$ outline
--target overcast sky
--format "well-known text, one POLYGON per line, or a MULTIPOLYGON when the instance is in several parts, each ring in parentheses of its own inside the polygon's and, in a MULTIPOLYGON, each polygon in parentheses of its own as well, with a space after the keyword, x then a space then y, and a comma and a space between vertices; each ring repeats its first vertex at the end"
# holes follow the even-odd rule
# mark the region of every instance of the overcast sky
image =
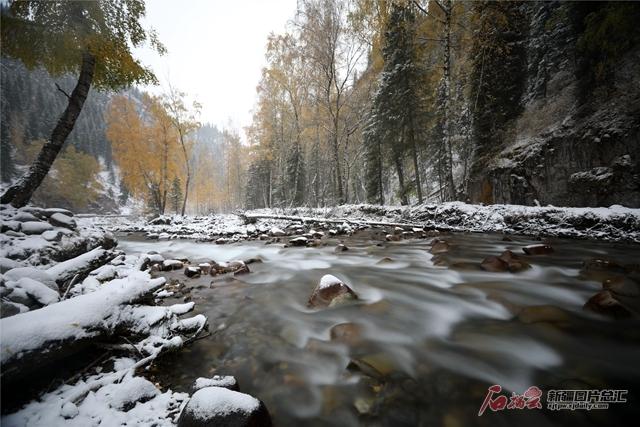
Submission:
POLYGON ((142 88, 157 93, 170 82, 177 88, 191 95, 202 104, 201 121, 213 123, 221 127, 227 124, 229 120, 240 130, 251 123, 251 111, 256 99, 256 89, 265 61, 264 57, 267 37, 270 32, 284 32, 286 23, 294 16, 297 0, 147 0, 146 24, 153 27, 168 50, 167 54, 161 57, 148 48, 135 50, 137 57, 146 65, 151 66, 161 83, 161 88, 142 88))

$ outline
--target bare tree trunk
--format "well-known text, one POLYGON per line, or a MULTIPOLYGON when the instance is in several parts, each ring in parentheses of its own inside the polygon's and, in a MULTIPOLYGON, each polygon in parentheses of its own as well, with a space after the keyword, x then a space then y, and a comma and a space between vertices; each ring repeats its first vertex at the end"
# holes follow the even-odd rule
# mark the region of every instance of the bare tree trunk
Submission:
POLYGON ((37 157, 25 175, 5 192, 0 199, 0 203, 9 203, 16 207, 21 207, 27 204, 48 173, 54 161, 61 150, 68 136, 71 132, 87 98, 94 75, 96 61, 94 56, 86 51, 82 56, 82 62, 77 84, 68 99, 67 107, 58 121, 48 141, 44 144, 37 157))
POLYGON ((408 129, 410 142, 412 148, 413 160, 415 172, 415 181, 419 203, 423 203, 423 196, 421 184, 419 163, 418 154, 416 145, 415 136, 413 125, 413 121, 412 119, 408 129))
POLYGON ((181 215, 184 216, 185 214, 187 201, 190 182, 191 178, 191 174, 189 162, 189 158, 187 152, 183 134, 180 130, 180 140, 185 160, 186 172, 185 192, 184 194, 183 203, 181 211, 181 215))

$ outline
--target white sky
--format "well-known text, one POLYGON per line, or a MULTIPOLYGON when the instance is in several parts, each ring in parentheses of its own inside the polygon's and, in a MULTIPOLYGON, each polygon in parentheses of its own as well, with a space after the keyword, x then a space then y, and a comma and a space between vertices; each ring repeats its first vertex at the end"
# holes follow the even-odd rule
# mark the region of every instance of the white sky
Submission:
POLYGON ((156 30, 168 53, 162 57, 148 48, 134 50, 137 58, 144 64, 151 67, 160 81, 160 87, 141 88, 157 94, 165 88, 168 82, 202 104, 201 122, 212 122, 222 128, 230 122, 244 134, 241 129, 251 123, 251 112, 256 100, 256 87, 260 79, 262 69, 266 63, 264 56, 268 34, 272 32, 279 33, 284 32, 287 21, 294 17, 297 0, 146 0, 147 14, 145 23, 156 30))

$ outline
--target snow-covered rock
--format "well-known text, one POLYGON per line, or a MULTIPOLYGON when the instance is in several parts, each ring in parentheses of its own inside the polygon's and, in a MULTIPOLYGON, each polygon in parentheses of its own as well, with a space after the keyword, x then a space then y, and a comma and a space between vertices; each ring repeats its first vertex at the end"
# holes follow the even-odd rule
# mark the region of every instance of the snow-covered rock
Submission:
POLYGON ((75 220, 71 217, 67 215, 60 213, 53 213, 49 218, 49 222, 54 226, 67 228, 72 230, 76 229, 77 225, 75 220))
POLYGON ((272 227, 270 231, 270 235, 274 237, 279 237, 284 236, 287 234, 281 229, 276 227, 272 227))
POLYGON ((178 427, 228 426, 270 426, 271 422, 269 414, 264 404, 252 396, 220 387, 205 387, 195 392, 184 408, 178 422, 178 427))
POLYGON ((21 232, 28 235, 42 234, 43 232, 54 229, 52 225, 48 223, 39 221, 28 221, 21 224, 21 232))
POLYGON ((7 271, 4 275, 4 279, 11 281, 17 281, 23 278, 29 278, 39 282, 44 285, 57 292, 59 291, 58 285, 56 284, 55 279, 49 272, 35 267, 19 267, 7 271))
POLYGON ((200 377, 196 379, 193 387, 194 391, 196 391, 206 387, 221 387, 236 391, 239 391, 237 380, 233 376, 227 375, 214 375, 213 377, 209 378, 200 377))
POLYGON ((27 294, 40 304, 44 306, 52 304, 58 301, 60 297, 57 291, 54 290, 40 282, 28 277, 24 277, 15 282, 8 282, 7 285, 18 287, 24 289, 27 294))
POLYGON ((339 279, 332 275, 328 274, 323 276, 310 297, 308 303, 309 307, 317 308, 321 307, 332 306, 351 300, 357 299, 356 293, 339 279))

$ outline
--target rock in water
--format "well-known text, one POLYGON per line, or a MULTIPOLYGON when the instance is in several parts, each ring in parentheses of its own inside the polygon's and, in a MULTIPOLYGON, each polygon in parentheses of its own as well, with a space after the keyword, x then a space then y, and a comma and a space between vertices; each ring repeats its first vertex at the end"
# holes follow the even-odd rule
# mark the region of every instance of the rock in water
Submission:
POLYGON ((335 253, 339 253, 341 252, 348 251, 349 249, 347 246, 341 243, 342 244, 338 244, 334 250, 335 253))
POLYGON ((183 262, 179 260, 169 259, 168 260, 164 260, 162 264, 162 270, 164 271, 177 270, 183 268, 184 264, 183 262))
POLYGON ((530 265, 522 260, 510 251, 508 250, 502 253, 499 257, 491 256, 484 259, 480 266, 483 270, 491 272, 505 272, 503 271, 518 272, 530 267, 530 265))
POLYGON ((61 213, 53 213, 49 219, 49 223, 54 226, 67 228, 73 230, 77 227, 75 220, 69 216, 61 213))
POLYGON ((200 276, 201 272, 200 268, 198 267, 189 266, 185 268, 184 273, 187 277, 192 278, 200 276))
POLYGON ((430 251, 432 255, 433 254, 439 254, 448 252, 450 248, 448 243, 445 241, 437 240, 437 239, 432 243, 432 247, 430 251))
POLYGON ((319 283, 314 290, 308 302, 308 306, 314 308, 330 306, 337 297, 340 302, 345 302, 348 300, 353 300, 358 298, 355 292, 334 275, 324 275, 319 283))
POLYGON ((306 246, 308 242, 308 239, 305 237, 300 236, 302 237, 297 237, 290 240, 289 243, 290 244, 293 246, 306 246))
POLYGON ((523 251, 528 255, 539 255, 553 253, 554 249, 549 245, 542 244, 538 244, 536 245, 531 245, 524 247, 523 246, 523 251))
POLYGON ((498 257, 494 256, 489 256, 484 259, 480 265, 483 270, 491 272, 505 272, 508 268, 508 264, 504 261, 498 257))
POLYGON ((178 421, 178 427, 268 427, 272 425, 270 416, 264 404, 252 396, 220 387, 205 387, 195 392, 183 410, 178 421))
POLYGON ((631 313, 623 306, 620 303, 612 294, 609 290, 604 290, 599 292, 589 299, 584 306, 585 309, 611 317, 620 319, 621 318, 626 318, 631 317, 631 313))

